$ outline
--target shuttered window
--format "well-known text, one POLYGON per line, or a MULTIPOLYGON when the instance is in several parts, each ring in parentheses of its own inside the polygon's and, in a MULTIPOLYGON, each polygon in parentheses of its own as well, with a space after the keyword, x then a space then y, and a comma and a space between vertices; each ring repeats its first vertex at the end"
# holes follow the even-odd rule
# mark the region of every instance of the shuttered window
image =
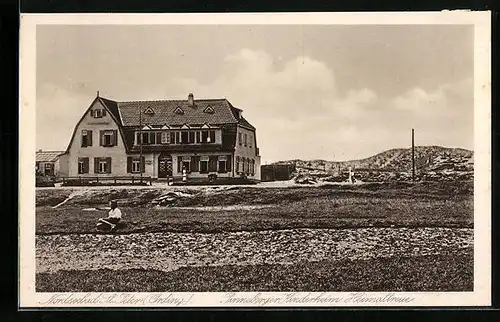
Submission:
POLYGON ((146 172, 145 171, 145 158, 143 155, 142 159, 142 163, 141 161, 141 157, 137 156, 131 156, 127 157, 127 173, 140 173, 140 169, 142 168, 142 173, 146 172))
POLYGON ((82 130, 81 142, 81 146, 84 147, 92 146, 92 131, 90 130, 82 130))
POLYGON ((88 174, 89 172, 89 158, 87 157, 83 157, 85 158, 78 158, 78 174, 88 174))
POLYGON ((100 145, 105 147, 109 147, 116 146, 118 141, 117 136, 117 130, 101 130, 100 133, 100 145))
POLYGON ((112 173, 112 158, 110 157, 98 157, 94 158, 94 173, 101 174, 108 174, 112 173))

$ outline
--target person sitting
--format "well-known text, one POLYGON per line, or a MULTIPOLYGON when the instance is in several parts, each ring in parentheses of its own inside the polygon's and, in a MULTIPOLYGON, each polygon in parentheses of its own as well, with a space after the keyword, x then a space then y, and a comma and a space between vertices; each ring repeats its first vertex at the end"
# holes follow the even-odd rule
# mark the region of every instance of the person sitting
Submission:
POLYGON ((113 230, 117 227, 116 226, 120 221, 122 217, 122 215, 121 211, 118 207, 117 202, 116 200, 112 200, 111 202, 110 200, 110 210, 107 218, 100 218, 99 221, 109 226, 110 229, 113 230))

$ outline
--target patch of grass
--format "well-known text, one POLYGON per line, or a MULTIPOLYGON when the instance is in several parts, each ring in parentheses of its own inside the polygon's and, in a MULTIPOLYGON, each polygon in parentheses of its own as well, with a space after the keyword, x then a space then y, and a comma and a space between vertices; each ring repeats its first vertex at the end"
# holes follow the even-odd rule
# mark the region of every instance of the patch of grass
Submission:
MULTIPOLYGON (((285 204, 311 198, 324 197, 334 198, 347 196, 356 197, 371 197, 388 199, 413 198, 436 200, 443 199, 456 200, 473 196, 473 181, 464 181, 462 182, 420 182, 416 183, 406 182, 380 183, 372 183, 360 185, 328 185, 312 187, 308 186, 296 186, 281 188, 265 188, 252 186, 244 187, 236 187, 226 190, 214 191, 202 187, 148 188, 140 189, 132 187, 123 188, 113 187, 106 189, 98 189, 90 190, 69 200, 67 205, 92 206, 107 204, 110 199, 118 199, 123 206, 129 206, 150 205, 154 199, 173 189, 189 193, 192 197, 178 199, 174 206, 224 206, 243 204, 251 205, 274 204, 285 204)), ((64 201, 74 189, 62 188, 48 190, 36 189, 36 206, 54 206, 54 200, 64 201)))
MULTIPOLYGON (((71 233, 84 233, 95 232, 96 219, 107 215, 107 211, 83 211, 83 207, 106 205, 110 192, 117 198, 124 198, 120 203, 125 225, 119 232, 124 233, 150 231, 194 232, 249 231, 273 229, 310 228, 336 228, 375 227, 419 227, 423 226, 436 227, 473 227, 473 195, 466 183, 460 188, 457 183, 438 183, 428 184, 395 183, 384 186, 377 184, 357 186, 296 187, 288 188, 260 188, 238 187, 234 189, 211 192, 204 190, 195 190, 189 191, 193 196, 180 198, 173 208, 158 208, 150 206, 150 201, 163 193, 162 189, 125 189, 108 191, 102 190, 84 194, 56 209, 39 206, 36 210, 36 234, 71 233), (210 211, 203 206, 233 206, 235 205, 265 205, 269 207, 254 208, 248 207, 235 210, 210 211), (196 209, 183 209, 183 207, 200 207, 196 209)), ((44 191, 41 204, 46 204, 51 192, 62 198, 60 189, 44 191)))
MULTIPOLYGON (((234 231, 251 231, 273 229, 312 228, 392 227, 473 227, 473 199, 458 199, 452 200, 411 198, 387 199, 376 197, 361 197, 344 195, 335 198, 325 197, 312 197, 285 204, 276 204, 266 208, 209 211, 201 209, 130 207, 122 207, 124 227, 118 233, 167 231, 176 232, 211 232, 234 231)), ((62 206, 56 209, 48 207, 36 207, 36 234, 73 233, 94 233, 97 218, 108 216, 106 211, 85 211, 80 208, 62 206)))
POLYGON ((472 249, 462 253, 426 256, 380 258, 368 260, 354 260, 306 262, 289 265, 218 266, 202 267, 185 267, 169 272, 136 269, 112 270, 107 269, 78 271, 59 271, 55 273, 36 273, 36 292, 198 292, 297 291, 338 291, 342 292, 371 291, 417 292, 422 291, 437 291, 444 292, 473 291, 473 260, 472 249))
POLYGON ((59 189, 55 190, 49 189, 45 190, 43 189, 36 189, 36 193, 35 195, 36 199, 35 203, 36 207, 43 206, 48 206, 52 207, 60 203, 68 198, 73 191, 70 189, 59 189))

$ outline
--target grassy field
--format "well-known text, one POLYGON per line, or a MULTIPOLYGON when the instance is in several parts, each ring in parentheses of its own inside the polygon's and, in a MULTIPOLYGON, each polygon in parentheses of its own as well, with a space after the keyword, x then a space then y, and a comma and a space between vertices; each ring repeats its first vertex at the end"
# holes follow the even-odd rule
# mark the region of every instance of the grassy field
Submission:
POLYGON ((473 287, 473 254, 467 253, 428 256, 380 258, 368 260, 357 260, 306 262, 289 265, 218 266, 214 267, 185 267, 169 272, 155 270, 127 269, 117 271, 108 269, 80 271, 59 271, 55 273, 45 273, 37 274, 36 289, 40 292, 103 292, 174 292, 273 291, 318 291, 404 291, 408 292, 427 291, 471 291, 473 287))
MULTIPOLYGON (((214 192, 198 191, 192 192, 191 197, 180 198, 172 207, 151 207, 150 202, 163 193, 158 189, 117 192, 122 196, 120 204, 126 205, 121 208, 124 214, 124 226, 120 233, 169 231, 174 232, 204 232, 245 231, 298 228, 331 228, 376 227, 473 227, 473 195, 469 184, 435 184, 396 184, 385 186, 373 184, 358 186, 339 186, 280 188, 239 188, 214 192), (130 205, 138 198, 144 202, 137 206, 130 205), (218 206, 223 208, 205 208, 218 206)), ((52 190, 51 194, 45 191, 39 196, 36 219, 36 234, 42 234, 95 232, 96 219, 107 215, 105 211, 84 211, 86 207, 106 204, 109 191, 96 191, 84 196, 77 197, 59 208, 53 208, 49 206, 56 196, 62 192, 69 195, 67 190, 52 190)))

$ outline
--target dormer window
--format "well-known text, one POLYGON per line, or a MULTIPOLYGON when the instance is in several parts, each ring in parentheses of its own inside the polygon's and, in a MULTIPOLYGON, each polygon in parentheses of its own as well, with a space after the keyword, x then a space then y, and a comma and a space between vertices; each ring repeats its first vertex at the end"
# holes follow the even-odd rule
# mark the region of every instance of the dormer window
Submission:
POLYGON ((179 115, 183 115, 184 114, 184 110, 180 107, 179 106, 174 110, 174 114, 175 113, 179 115))
POLYGON ((144 114, 149 115, 154 115, 154 110, 150 107, 149 107, 145 109, 144 114))
POLYGON ((213 108, 209 105, 204 109, 203 113, 204 111, 204 113, 213 114, 215 112, 213 108))

